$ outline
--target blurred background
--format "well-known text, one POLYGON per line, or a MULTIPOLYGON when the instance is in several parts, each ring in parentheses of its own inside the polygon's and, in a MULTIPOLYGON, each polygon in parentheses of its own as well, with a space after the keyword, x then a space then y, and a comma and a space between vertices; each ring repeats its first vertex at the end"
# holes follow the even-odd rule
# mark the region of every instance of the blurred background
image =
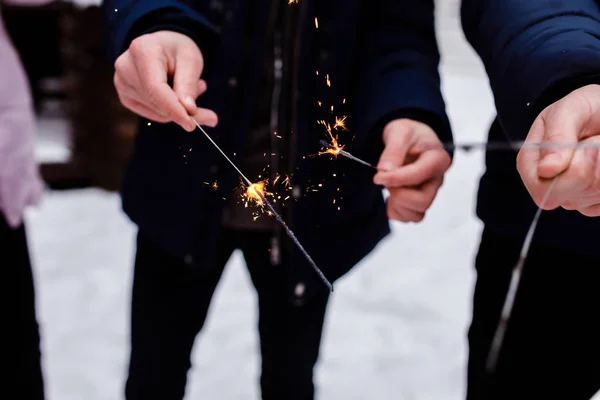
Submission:
MULTIPOLYGON (((102 57, 102 20, 97 1, 58 2, 39 8, 3 7, 3 14, 25 64, 35 97, 38 120, 36 152, 48 189, 41 204, 26 214, 34 265, 46 384, 50 400, 121 400, 128 352, 128 316, 135 229, 121 210, 117 191, 136 131, 136 118, 120 106, 112 85, 111 66, 102 57)), ((474 215, 476 188, 483 169, 484 153, 475 151, 456 155, 441 192, 423 223, 416 225, 393 224, 393 232, 359 267, 340 281, 330 307, 317 375, 319 399, 459 400, 465 398, 466 340, 474 279, 474 258, 482 226, 474 215)), ((255 296, 240 254, 235 253, 218 288, 206 328, 196 343, 186 399, 258 399, 259 354, 256 321, 255 296)), ((493 115, 493 102, 483 68, 463 36, 460 28, 458 0, 437 0, 438 35, 441 46, 443 88, 456 141, 484 141, 493 115)))

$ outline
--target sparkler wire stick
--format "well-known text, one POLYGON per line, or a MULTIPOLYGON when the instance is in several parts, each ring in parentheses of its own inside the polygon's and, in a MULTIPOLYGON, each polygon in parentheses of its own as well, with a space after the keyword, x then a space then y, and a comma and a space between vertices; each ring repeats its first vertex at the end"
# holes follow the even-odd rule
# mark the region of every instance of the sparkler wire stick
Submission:
POLYGON ((529 228, 522 247, 518 261, 513 270, 508 292, 506 296, 499 322, 494 335, 493 340, 487 359, 486 368, 489 374, 495 370, 497 364, 498 358, 503 342, 513 307, 517 291, 526 259, 529 252, 534 234, 543 209, 558 179, 554 178, 545 194, 541 204, 537 211, 529 228))
POLYGON ((524 141, 513 141, 509 142, 483 142, 461 143, 445 143, 441 145, 432 145, 423 149, 426 150, 442 147, 447 150, 459 150, 470 151, 475 149, 479 149, 491 151, 508 151, 513 150, 518 151, 521 149, 536 149, 540 150, 547 149, 553 149, 557 150, 564 149, 573 149, 592 148, 600 149, 600 143, 593 142, 565 143, 551 143, 547 142, 535 143, 527 143, 524 141))
POLYGON ((366 166, 371 168, 377 170, 377 167, 359 158, 344 150, 337 149, 329 143, 324 140, 320 140, 321 146, 322 145, 331 149, 335 149, 336 153, 359 163, 366 166))
MULTIPOLYGON (((473 150, 500 151, 518 151, 522 149, 535 149, 539 150, 546 149, 553 149, 557 150, 564 149, 584 149, 582 148, 600 149, 600 143, 593 142, 573 143, 537 143, 531 144, 524 141, 514 141, 512 142, 488 142, 454 143, 433 144, 430 146, 425 146, 418 148, 422 151, 433 150, 441 148, 448 151, 455 150, 462 150, 468 152, 473 150)), ((340 155, 373 169, 377 170, 377 167, 363 160, 344 150, 342 150, 324 140, 320 140, 320 144, 327 148, 335 150, 335 155, 340 155)))
MULTIPOLYGON (((301 244, 293 232, 284 221, 264 195, 259 190, 255 190, 256 193, 274 216, 279 223, 283 226, 286 232, 296 245, 305 257, 311 266, 332 293, 334 290, 333 286, 318 267, 312 258, 301 244)), ((197 127, 219 151, 225 158, 235 169, 240 175, 244 181, 248 186, 252 186, 252 183, 214 141, 194 118, 191 118, 197 127)))

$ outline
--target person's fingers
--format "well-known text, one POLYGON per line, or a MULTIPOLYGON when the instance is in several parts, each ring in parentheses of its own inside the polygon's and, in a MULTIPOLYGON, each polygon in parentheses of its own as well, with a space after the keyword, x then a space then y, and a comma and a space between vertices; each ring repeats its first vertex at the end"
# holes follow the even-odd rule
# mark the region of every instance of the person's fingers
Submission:
POLYGON ((600 204, 595 204, 590 206, 579 209, 578 210, 579 212, 585 216, 590 217, 599 217, 600 215, 600 204))
POLYGON ((419 212, 411 210, 405 207, 398 206, 392 201, 388 197, 387 206, 387 212, 390 219, 396 220, 402 222, 419 222, 423 220, 425 215, 424 213, 419 212))
POLYGON ((553 178, 565 170, 574 154, 574 145, 583 140, 598 135, 600 131, 600 85, 589 85, 574 91, 542 112, 545 120, 545 130, 544 139, 547 149, 542 149, 538 174, 543 178, 553 178))
POLYGON ((171 122, 170 118, 166 116, 159 114, 154 110, 137 100, 133 98, 129 97, 125 95, 119 95, 120 100, 123 105, 128 109, 133 112, 149 120, 161 123, 166 123, 171 122))
POLYGON ((383 138, 385 146, 377 166, 378 171, 390 171, 403 165, 408 152, 415 142, 414 127, 409 120, 396 120, 387 124, 383 132, 383 138))
POLYGON ((200 77, 203 70, 204 62, 201 53, 195 49, 187 48, 187 46, 183 46, 175 52, 175 66, 173 78, 173 88, 179 100, 184 106, 189 115, 196 114, 196 101, 200 77))
POLYGON ((168 79, 169 73, 174 72, 169 69, 169 62, 165 53, 161 47, 148 41, 137 41, 139 38, 132 42, 129 49, 132 54, 134 64, 137 70, 141 87, 139 95, 150 103, 148 106, 154 109, 164 110, 164 114, 168 116, 171 120, 183 127, 186 131, 191 131, 195 129, 195 124, 190 120, 186 110, 179 100, 177 95, 171 88, 168 83, 168 79))
POLYGON ((593 145, 600 145, 600 137, 592 137, 580 142, 583 145, 575 151, 571 162, 567 170, 560 175, 553 190, 555 196, 560 205, 577 209, 588 206, 597 202, 596 199, 600 199, 600 150, 593 145), (584 145, 591 145, 589 148, 584 145))
POLYGON ((543 132, 542 139, 543 145, 540 151, 540 157, 537 169, 537 173, 540 178, 547 179, 552 179, 567 169, 573 156, 574 146, 578 143, 582 122, 582 113, 573 110, 569 101, 565 101, 564 104, 560 103, 555 104, 549 112, 540 114, 540 118, 542 122, 538 126, 543 132))
POLYGON ((435 180, 429 181, 417 188, 404 187, 400 188, 393 188, 389 189, 390 195, 390 199, 393 199, 394 203, 418 212, 423 212, 423 213, 429 209, 433 202, 440 186, 442 182, 442 179, 437 179, 435 180))
POLYGON ((442 176, 449 167, 451 163, 450 155, 444 150, 429 150, 421 154, 415 162, 393 170, 389 172, 379 172, 375 183, 391 188, 395 187, 412 186, 420 185, 430 180, 435 177, 442 176))
POLYGON ((207 126, 211 127, 215 127, 218 123, 218 118, 217 114, 213 111, 208 109, 201 108, 197 108, 196 113, 191 116, 198 124, 207 126))

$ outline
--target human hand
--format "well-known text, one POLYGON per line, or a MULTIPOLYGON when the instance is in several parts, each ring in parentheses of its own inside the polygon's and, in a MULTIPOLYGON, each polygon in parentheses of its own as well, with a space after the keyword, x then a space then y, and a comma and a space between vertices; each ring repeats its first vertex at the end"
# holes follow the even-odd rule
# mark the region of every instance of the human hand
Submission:
POLYGON ((194 118, 199 124, 214 127, 218 122, 218 116, 211 110, 198 108, 195 101, 207 88, 206 82, 200 78, 204 65, 202 53, 193 40, 185 35, 170 31, 160 31, 154 33, 143 35, 133 40, 129 48, 115 62, 114 84, 122 104, 130 110, 148 119, 162 123, 175 122, 188 131, 193 131, 196 127, 190 116, 194 118), (173 88, 168 84, 172 78, 173 88))
POLYGON ((556 177, 556 182, 544 205, 544 209, 550 210, 560 207, 569 210, 576 210, 587 216, 600 216, 600 85, 589 85, 576 90, 543 110, 534 122, 523 147, 517 156, 517 168, 526 187, 536 204, 540 206, 550 184, 556 177), (543 143, 542 148, 530 148, 543 143), (580 144, 579 149, 574 146, 580 144))
POLYGON ((434 200, 437 193, 443 182, 443 177, 451 164, 450 155, 444 149, 435 132, 427 124, 408 119, 398 119, 388 123, 383 132, 383 139, 385 147, 377 166, 378 172, 374 177, 374 183, 385 186, 389 191, 390 195, 387 201, 387 211, 389 218, 404 222, 420 222, 424 217, 426 212, 434 200))

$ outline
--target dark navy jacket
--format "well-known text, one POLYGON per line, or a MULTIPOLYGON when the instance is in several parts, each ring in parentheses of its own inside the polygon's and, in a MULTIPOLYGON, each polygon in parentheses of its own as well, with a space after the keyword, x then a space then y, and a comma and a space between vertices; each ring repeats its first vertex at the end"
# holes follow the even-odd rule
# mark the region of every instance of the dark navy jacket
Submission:
MULTIPOLYGON (((372 183, 373 171, 343 158, 333 161, 326 157, 310 157, 318 152, 325 132, 318 119, 347 114, 350 133, 341 133, 340 138, 350 152, 376 163, 382 148, 381 131, 384 123, 396 117, 409 117, 428 122, 446 142, 452 139, 439 86, 438 64, 439 56, 434 34, 433 0, 302 0, 291 7, 303 7, 300 40, 287 48, 298 55, 297 86, 287 105, 293 124, 283 133, 295 139, 292 164, 294 168, 293 185, 300 189, 300 195, 288 206, 287 218, 299 239, 330 280, 339 278, 370 252, 389 230, 381 189, 372 183), (325 74, 330 76, 331 88, 325 84, 325 74), (316 193, 308 187, 323 184, 316 193), (335 114, 324 113, 332 104, 335 114), (319 22, 319 29, 315 29, 315 16, 319 22), (335 195, 341 200, 333 204, 335 195)), ((104 3, 113 60, 127 48, 131 40, 142 33, 165 29, 186 33, 196 41, 203 52, 208 69, 204 75, 208 85, 208 92, 200 97, 199 104, 217 111, 220 120, 218 128, 207 130, 234 160, 241 156, 256 96, 270 0, 211 0, 199 1, 151 0, 143 1, 111 0, 104 3), (248 62, 241 58, 248 42, 256 49, 254 60, 248 62), (248 26, 256 33, 248 36, 248 26)), ((124 209, 139 228, 166 250, 191 264, 203 264, 210 260, 219 234, 222 208, 231 197, 238 178, 233 170, 200 132, 188 133, 175 126, 142 123, 122 193, 124 209), (218 191, 202 183, 219 181, 218 191)), ((297 255, 290 282, 313 281, 316 275, 297 255)))
MULTIPOLYGON (((535 118, 544 108, 577 88, 594 83, 600 83, 600 6, 595 0, 549 0, 545 1, 503 0, 463 0, 462 9, 463 28, 467 38, 481 58, 487 71, 495 98, 498 116, 490 131, 489 141, 524 140, 535 118)), ((523 238, 536 209, 516 170, 516 152, 488 152, 486 159, 487 170, 481 180, 477 213, 487 228, 523 238)), ((559 209, 543 213, 534 240, 553 246, 564 248, 594 257, 600 256, 600 219, 584 217, 577 212, 559 209)))

